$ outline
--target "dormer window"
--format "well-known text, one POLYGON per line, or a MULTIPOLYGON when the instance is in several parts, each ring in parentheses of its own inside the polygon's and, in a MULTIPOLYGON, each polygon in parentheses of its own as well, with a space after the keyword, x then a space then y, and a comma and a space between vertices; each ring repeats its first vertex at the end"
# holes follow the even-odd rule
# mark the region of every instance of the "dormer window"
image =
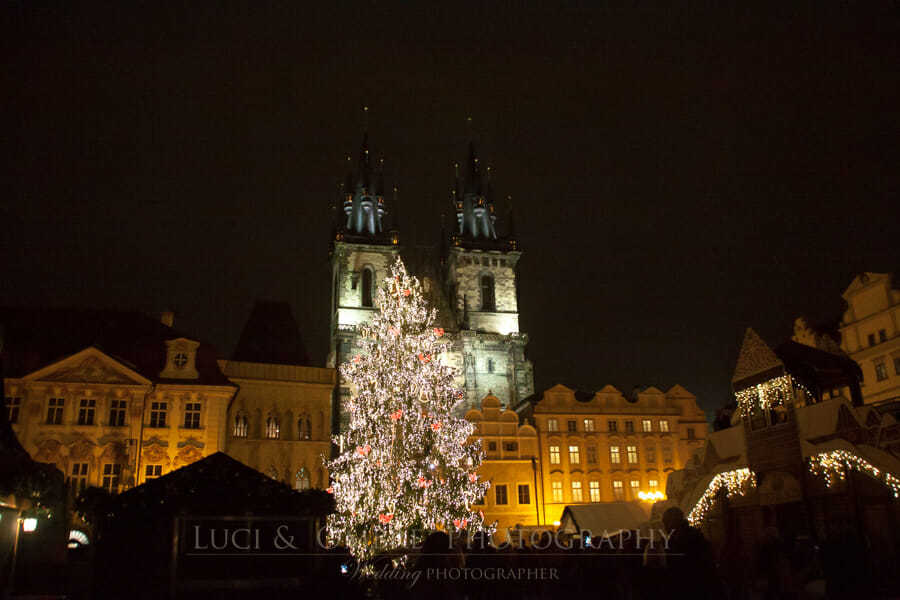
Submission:
POLYGON ((176 353, 173 359, 173 362, 176 368, 181 369, 185 368, 188 362, 188 356, 185 352, 176 353))
POLYGON ((166 352, 166 362, 165 367, 160 374, 161 378, 182 379, 197 379, 199 376, 196 366, 196 357, 199 346, 199 342, 185 338, 178 338, 165 341, 167 347, 166 352))

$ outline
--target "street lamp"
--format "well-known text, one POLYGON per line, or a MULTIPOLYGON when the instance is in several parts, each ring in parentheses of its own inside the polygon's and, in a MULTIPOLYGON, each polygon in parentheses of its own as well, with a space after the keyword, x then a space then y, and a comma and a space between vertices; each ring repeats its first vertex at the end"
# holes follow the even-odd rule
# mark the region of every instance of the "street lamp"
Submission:
POLYGON ((27 533, 31 533, 36 530, 38 521, 36 517, 23 518, 23 524, 22 528, 23 532, 27 533))

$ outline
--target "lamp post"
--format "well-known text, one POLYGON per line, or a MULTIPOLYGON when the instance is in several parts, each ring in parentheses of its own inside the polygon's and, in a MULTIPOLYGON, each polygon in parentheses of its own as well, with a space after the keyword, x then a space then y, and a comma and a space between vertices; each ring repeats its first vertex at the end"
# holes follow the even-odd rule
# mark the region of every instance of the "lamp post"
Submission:
POLYGON ((31 517, 25 518, 17 517, 16 522, 16 529, 14 539, 13 551, 11 561, 9 582, 4 593, 4 598, 9 598, 14 591, 18 550, 19 546, 20 531, 27 533, 32 533, 36 530, 38 522, 37 518, 31 517))

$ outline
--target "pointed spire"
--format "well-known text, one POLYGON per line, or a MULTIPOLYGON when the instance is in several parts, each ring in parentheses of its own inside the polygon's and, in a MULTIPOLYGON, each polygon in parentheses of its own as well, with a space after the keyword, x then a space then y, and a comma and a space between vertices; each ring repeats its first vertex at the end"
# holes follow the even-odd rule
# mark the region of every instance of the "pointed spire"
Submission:
POLYGON ((400 227, 399 212, 399 193, 398 186, 396 184, 393 186, 392 209, 392 217, 391 221, 393 230, 399 231, 400 227))
POLYGON ((469 152, 463 192, 467 194, 472 193, 472 194, 481 195, 481 179, 479 165, 479 160, 476 153, 474 141, 469 141, 469 152))
POLYGON ((747 327, 732 380, 733 384, 740 381, 778 367, 784 367, 784 363, 779 359, 775 353, 752 328, 747 327))
POLYGON ((512 196, 507 196, 507 201, 508 207, 507 211, 508 229, 508 233, 507 237, 511 239, 515 239, 516 235, 515 226, 513 205, 512 200, 512 196))

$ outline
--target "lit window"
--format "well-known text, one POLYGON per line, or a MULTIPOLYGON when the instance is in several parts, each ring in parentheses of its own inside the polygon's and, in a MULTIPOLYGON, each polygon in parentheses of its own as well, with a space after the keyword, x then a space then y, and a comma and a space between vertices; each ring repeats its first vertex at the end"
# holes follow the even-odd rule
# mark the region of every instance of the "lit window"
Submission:
POLYGON ((569 445, 569 461, 571 465, 575 465, 580 464, 580 453, 578 445, 569 445))
POLYGON ((615 465, 619 464, 621 463, 620 450, 620 446, 610 446, 610 462, 615 465))
POLYGON ((151 464, 145 466, 145 480, 148 480, 160 477, 161 475, 162 465, 158 464, 151 464))
POLYGON ((631 498, 635 500, 639 498, 640 486, 640 480, 630 480, 630 488, 631 498))
POLYGON ((242 414, 235 415, 235 420, 233 433, 233 437, 238 438, 246 438, 248 435, 248 419, 246 415, 242 414))
POLYGON ((642 421, 642 431, 645 432, 652 432, 652 421, 649 419, 645 419, 643 420, 642 421))
POLYGON ((560 447, 555 445, 549 447, 549 452, 550 464, 560 464, 560 447))
POLYGON ((47 424, 61 424, 62 422, 64 405, 65 401, 63 398, 50 398, 48 402, 47 424))
POLYGON ((563 495, 562 482, 556 481, 551 483, 552 494, 552 498, 553 502, 558 503, 563 502, 563 495))
POLYGON ((886 365, 883 360, 879 360, 875 362, 875 367, 876 377, 877 381, 882 381, 888 379, 888 374, 886 365))
POLYGON ((588 464, 596 464, 597 460, 597 453, 596 446, 586 446, 586 456, 588 464))
POLYGON ((630 420, 625 422, 625 432, 628 433, 634 433, 634 422, 630 420))
POLYGON ((608 431, 611 432, 617 432, 617 422, 615 421, 610 420, 609 422, 608 420, 608 431))
POLYGON ((518 485, 518 504, 530 504, 530 489, 527 484, 518 485))
POLYGON ((583 502, 582 488, 582 484, 579 480, 571 483, 572 489, 572 502, 583 502))
POLYGON ((613 481, 613 495, 615 500, 620 501, 624 500, 624 489, 622 481, 613 481))
POLYGON ((155 428, 166 427, 167 408, 167 402, 161 401, 159 402, 151 402, 150 422, 149 426, 155 428))
POLYGON ((266 424, 266 438, 271 439, 278 439, 280 436, 280 426, 278 418, 270 415, 267 419, 266 424))
POLYGON ((658 480, 654 479, 650 479, 649 481, 648 479, 648 488, 652 491, 656 491, 658 487, 658 480))
POLYGON ((295 481, 294 486, 296 490, 300 491, 307 490, 311 487, 310 482, 310 478, 307 470, 303 466, 295 473, 295 481))
POLYGON ((594 426, 594 420, 592 419, 585 419, 583 420, 584 428, 585 432, 591 432, 595 431, 594 426))
POLYGON ((110 426, 125 426, 125 417, 127 405, 127 400, 115 399, 110 402, 109 423, 110 426))
POLYGON ((558 420, 555 418, 550 418, 547 422, 548 427, 548 431, 553 432, 559 431, 558 430, 558 420))
POLYGON ((13 424, 17 422, 21 405, 21 397, 6 397, 6 404, 7 412, 9 423, 13 424))
POLYGON ((72 468, 70 472, 70 488, 75 495, 76 495, 87 487, 88 477, 88 462, 77 462, 72 464, 72 468))
POLYGON ((508 503, 507 492, 507 485, 498 485, 494 488, 496 493, 495 500, 497 505, 505 505, 508 503))
POLYGON ((200 429, 200 403, 185 403, 184 424, 184 428, 191 429, 200 429))
POLYGON ((669 422, 666 420, 660 420, 659 423, 659 430, 662 432, 668 432, 669 430, 669 422))
POLYGON ((118 490, 119 482, 121 471, 121 464, 106 463, 103 467, 102 487, 111 493, 116 493, 118 490))
POLYGON ((368 267, 363 269, 362 276, 362 290, 361 305, 364 307, 373 307, 374 278, 372 269, 368 267))
POLYGON ((484 274, 481 278, 482 306, 482 310, 492 312, 496 310, 494 291, 494 280, 492 276, 488 274, 484 274))
POLYGON ((600 502, 600 485, 599 481, 590 481, 589 484, 589 497, 591 502, 600 502))
POLYGON ((635 465, 638 461, 638 455, 637 446, 629 445, 627 448, 627 454, 628 462, 635 465))

